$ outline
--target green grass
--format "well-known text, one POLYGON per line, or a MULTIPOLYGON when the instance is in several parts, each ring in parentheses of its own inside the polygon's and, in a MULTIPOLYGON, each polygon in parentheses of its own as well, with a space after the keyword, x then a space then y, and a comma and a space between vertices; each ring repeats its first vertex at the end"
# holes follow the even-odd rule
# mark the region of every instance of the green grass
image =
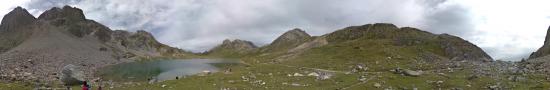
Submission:
MULTIPOLYGON (((387 71, 385 72, 356 73, 349 74, 337 73, 331 79, 323 80, 318 80, 313 77, 304 76, 304 77, 287 76, 287 74, 292 74, 298 72, 304 74, 303 72, 310 71, 297 68, 291 68, 273 64, 264 64, 260 65, 232 67, 234 72, 232 74, 216 73, 206 76, 194 76, 178 80, 173 80, 152 84, 144 84, 137 86, 131 86, 116 88, 118 90, 125 90, 148 89, 154 90, 179 89, 212 90, 224 88, 239 89, 252 89, 256 90, 261 89, 269 89, 278 90, 282 89, 289 90, 331 90, 345 88, 352 90, 377 89, 389 88, 398 89, 409 89, 416 88, 420 90, 433 89, 441 88, 442 89, 461 88, 469 90, 486 89, 487 86, 496 84, 498 81, 491 78, 482 76, 476 79, 468 80, 469 70, 459 71, 451 73, 446 73, 450 78, 432 73, 417 77, 405 76, 387 71), (356 79, 362 75, 366 75, 369 81, 363 83, 356 79), (283 83, 292 84, 290 83, 306 84, 309 86, 296 86, 286 85, 283 83), (254 76, 257 78, 252 78, 247 81, 243 81, 242 76, 249 77, 254 76), (265 82, 265 85, 260 85, 252 82, 259 80, 265 82), (381 88, 377 88, 372 85, 375 83, 383 84, 381 88), (436 85, 435 81, 443 81, 443 83, 436 85), (167 85, 167 87, 160 87, 163 85, 167 85), (235 81, 232 83, 228 82, 230 81, 235 81), (472 87, 467 87, 468 84, 472 87), (273 73, 270 76, 269 73, 273 73)), ((534 84, 530 81, 526 82, 511 82, 504 80, 500 80, 502 86, 509 85, 515 85, 518 87, 510 88, 522 90, 527 89, 548 89, 548 83, 544 82, 540 84, 534 84)), ((528 79, 532 81, 536 79, 528 79)))
POLYGON ((33 89, 29 86, 26 86, 25 84, 18 82, 14 82, 16 83, 0 83, 0 90, 30 90, 33 89))

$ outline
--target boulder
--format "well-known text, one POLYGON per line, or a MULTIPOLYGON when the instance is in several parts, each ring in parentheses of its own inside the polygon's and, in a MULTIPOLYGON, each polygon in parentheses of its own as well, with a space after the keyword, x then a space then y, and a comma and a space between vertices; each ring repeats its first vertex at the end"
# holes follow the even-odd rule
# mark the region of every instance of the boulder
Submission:
POLYGON ((318 77, 317 75, 317 77, 318 80, 324 80, 329 79, 334 75, 331 73, 325 72, 320 72, 318 77))
POLYGON ((416 71, 405 69, 405 71, 404 69, 402 73, 405 75, 410 76, 415 76, 416 77, 422 75, 423 72, 421 71, 416 71))
POLYGON ((306 76, 312 76, 316 77, 321 76, 315 72, 311 72, 313 73, 310 73, 306 76))
POLYGON ((381 84, 379 83, 374 83, 374 85, 373 86, 377 88, 380 88, 381 86, 381 84))
POLYGON ((85 80, 84 78, 84 74, 80 69, 79 71, 78 67, 71 64, 65 66, 64 67, 61 72, 61 77, 60 79, 65 85, 70 86, 74 85, 78 85, 82 84, 85 80))
POLYGON ((298 73, 294 73, 293 76, 305 76, 302 74, 298 73))
POLYGON ((203 76, 210 75, 212 72, 208 70, 204 70, 200 73, 198 73, 198 76, 203 76))
POLYGON ((391 70, 391 71, 397 74, 402 74, 403 75, 416 77, 422 75, 423 73, 421 70, 417 71, 415 71, 407 69, 395 68, 397 69, 391 70))

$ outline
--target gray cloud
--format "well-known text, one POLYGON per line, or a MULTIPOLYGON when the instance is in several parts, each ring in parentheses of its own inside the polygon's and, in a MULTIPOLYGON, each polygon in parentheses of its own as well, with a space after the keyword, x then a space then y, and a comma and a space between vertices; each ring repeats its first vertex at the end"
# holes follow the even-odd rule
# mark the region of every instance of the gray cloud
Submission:
POLYGON ((467 37, 470 35, 474 34, 475 29, 475 25, 471 19, 473 14, 469 10, 462 6, 458 5, 451 5, 443 3, 438 4, 434 6, 430 13, 431 14, 426 15, 426 23, 425 30, 428 30, 434 33, 446 33, 456 35, 463 37, 467 37))
POLYGON ((50 8, 54 6, 58 7, 66 5, 76 4, 82 1, 83 0, 32 0, 28 3, 31 3, 31 5, 28 5, 28 8, 38 9, 41 10, 45 10, 50 8))
POLYGON ((472 32, 473 25, 469 17, 469 11, 460 5, 449 3, 445 0, 346 0, 342 1, 328 0, 240 0, 233 1, 219 0, 132 0, 128 1, 116 0, 67 0, 63 1, 47 0, 34 0, 27 4, 28 8, 41 12, 55 6, 61 6, 65 4, 76 6, 84 10, 85 14, 89 18, 105 24, 114 29, 123 29, 132 31, 142 29, 152 32, 161 42, 184 49, 195 51, 204 51, 220 43, 224 39, 229 38, 250 40, 257 44, 264 45, 270 42, 285 31, 294 28, 302 28, 307 32, 314 35, 319 35, 331 32, 335 30, 349 26, 380 22, 393 23, 399 26, 405 26, 418 27, 436 33, 448 33, 462 36, 466 36, 472 32))

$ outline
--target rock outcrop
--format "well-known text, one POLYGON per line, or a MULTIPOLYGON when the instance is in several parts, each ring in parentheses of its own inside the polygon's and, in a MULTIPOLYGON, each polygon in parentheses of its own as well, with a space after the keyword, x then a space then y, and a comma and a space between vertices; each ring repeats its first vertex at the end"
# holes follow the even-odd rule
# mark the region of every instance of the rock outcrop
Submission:
POLYGON ((61 72, 62 76, 61 74, 60 80, 67 86, 77 85, 81 85, 85 80, 84 78, 84 74, 78 67, 71 64, 64 66, 61 72))
POLYGON ((546 37, 544 42, 543 46, 538 49, 537 51, 532 53, 529 57, 529 59, 532 59, 545 56, 550 54, 550 26, 547 31, 546 37))
POLYGON ((67 21, 81 21, 86 20, 85 15, 84 15, 82 10, 78 8, 69 6, 65 6, 62 8, 55 7, 44 12, 37 18, 39 19, 46 20, 63 19, 67 19, 67 21))
POLYGON ((71 64, 83 68, 84 78, 92 78, 93 74, 97 68, 120 63, 132 61, 139 58, 156 57, 179 56, 188 54, 188 52, 162 44, 155 39, 152 34, 142 30, 135 32, 129 32, 120 30, 114 31, 107 27, 95 21, 86 19, 81 10, 77 8, 68 6, 61 8, 55 7, 46 11, 37 18, 35 18, 24 9, 19 6, 5 16, 0 27, 0 64, 0 78, 11 78, 10 80, 32 81, 36 80, 43 81, 49 81, 56 80, 59 75, 59 71, 66 65, 71 64))

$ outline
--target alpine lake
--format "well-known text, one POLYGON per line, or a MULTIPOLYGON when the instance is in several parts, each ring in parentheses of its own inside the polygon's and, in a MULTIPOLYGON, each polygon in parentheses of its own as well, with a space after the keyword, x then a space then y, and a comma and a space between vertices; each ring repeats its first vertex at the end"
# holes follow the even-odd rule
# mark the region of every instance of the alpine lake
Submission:
POLYGON ((176 59, 174 60, 157 60, 141 61, 126 63, 119 64, 105 67, 100 69, 98 75, 104 80, 109 80, 127 82, 127 81, 138 82, 145 82, 143 81, 152 82, 160 82, 168 80, 172 80, 180 78, 184 78, 191 75, 196 75, 212 73, 222 71, 227 67, 239 65, 243 65, 237 60, 210 59, 176 59))

